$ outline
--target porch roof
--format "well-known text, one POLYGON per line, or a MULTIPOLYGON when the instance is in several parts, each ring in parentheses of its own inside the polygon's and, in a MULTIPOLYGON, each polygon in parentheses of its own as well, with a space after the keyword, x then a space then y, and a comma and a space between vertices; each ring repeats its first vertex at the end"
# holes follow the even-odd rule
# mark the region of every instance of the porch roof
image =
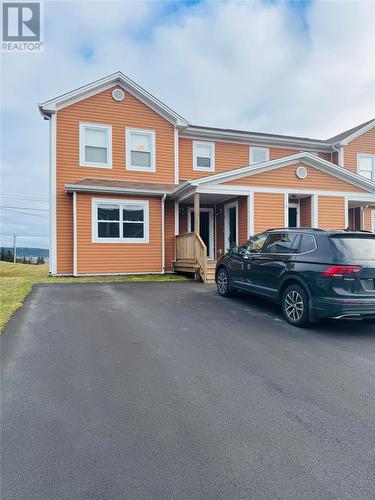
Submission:
POLYGON ((180 186, 180 185, 151 182, 130 181, 111 179, 89 178, 85 178, 70 184, 66 184, 65 187, 66 192, 92 192, 118 194, 145 194, 157 196, 166 194, 170 194, 180 186))

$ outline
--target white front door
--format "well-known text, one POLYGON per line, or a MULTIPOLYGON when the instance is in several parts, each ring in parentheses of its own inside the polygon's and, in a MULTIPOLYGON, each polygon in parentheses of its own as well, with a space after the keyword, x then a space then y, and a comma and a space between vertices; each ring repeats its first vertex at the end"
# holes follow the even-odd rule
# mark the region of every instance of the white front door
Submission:
POLYGON ((237 201, 226 204, 224 207, 224 251, 227 252, 234 246, 238 246, 238 201, 237 201))

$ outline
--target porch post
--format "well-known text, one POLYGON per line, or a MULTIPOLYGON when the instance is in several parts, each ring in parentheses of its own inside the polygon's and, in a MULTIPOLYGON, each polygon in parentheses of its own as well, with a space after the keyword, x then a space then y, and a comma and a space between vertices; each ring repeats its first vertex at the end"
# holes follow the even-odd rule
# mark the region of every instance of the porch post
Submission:
POLYGON ((195 192, 194 197, 194 232, 198 235, 200 235, 200 194, 195 192))

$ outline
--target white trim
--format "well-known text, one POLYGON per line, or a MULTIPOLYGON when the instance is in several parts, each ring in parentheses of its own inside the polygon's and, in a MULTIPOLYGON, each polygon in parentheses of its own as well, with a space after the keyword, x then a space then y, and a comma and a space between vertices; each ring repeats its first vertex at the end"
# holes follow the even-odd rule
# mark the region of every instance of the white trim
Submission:
POLYGON ((215 143, 213 142, 193 141, 193 167, 192 167, 194 171, 210 172, 214 172, 215 170, 215 143), (197 146, 205 146, 210 148, 211 153, 209 159, 210 157, 210 168, 205 168, 197 166, 197 146))
POLYGON ((56 114, 51 114, 50 119, 50 158, 49 181, 49 186, 50 190, 49 195, 49 272, 54 275, 57 273, 57 225, 56 216, 57 210, 56 195, 57 197, 56 188, 56 143, 57 125, 56 114))
POLYGON ((239 168, 210 176, 203 177, 194 180, 194 185, 198 186, 204 184, 212 182, 225 182, 229 180, 234 180, 254 175, 260 173, 266 172, 302 161, 306 164, 312 167, 330 174, 345 181, 360 187, 366 189, 370 192, 375 192, 375 183, 357 174, 336 165, 326 160, 306 152, 303 152, 269 161, 254 165, 239 168))
POLYGON ((81 167, 99 168, 103 168, 108 169, 112 168, 112 126, 107 124, 99 124, 95 123, 79 122, 79 162, 81 167), (94 162, 90 162, 86 161, 85 156, 85 133, 87 128, 102 130, 106 131, 107 145, 107 163, 94 162))
POLYGON ((174 180, 175 184, 179 184, 179 132, 177 127, 175 125, 174 130, 174 180))
POLYGON ((176 199, 174 202, 174 215, 175 219, 174 220, 175 230, 175 235, 178 235, 179 233, 179 203, 176 199))
POLYGON ((318 208, 319 200, 319 195, 317 194, 313 194, 311 198, 311 203, 312 223, 312 227, 314 228, 318 228, 319 226, 319 206, 318 208))
POLYGON ((77 193, 73 191, 73 276, 77 276, 78 272, 78 268, 77 266, 78 264, 77 260, 78 256, 78 244, 77 237, 78 239, 77 226, 77 193))
POLYGON ((288 212, 289 204, 289 195, 288 193, 284 193, 284 227, 287 228, 288 226, 288 222, 289 216, 288 212))
POLYGON ((247 198, 247 211, 248 231, 248 238, 249 238, 254 235, 254 192, 249 192, 247 198))
POLYGON ((287 218, 288 225, 285 227, 289 227, 289 208, 295 208, 297 209, 296 214, 296 218, 297 228, 300 228, 300 203, 299 201, 295 202, 289 202, 289 195, 288 197, 288 220, 287 218))
POLYGON ((371 210, 371 229, 374 234, 375 232, 375 210, 371 210))
POLYGON ((255 165, 259 163, 264 163, 262 162, 254 162, 253 157, 254 154, 254 150, 258 150, 262 151, 266 153, 266 160, 263 161, 269 161, 269 155, 270 149, 271 148, 267 147, 251 146, 253 145, 249 146, 249 164, 251 165, 255 165))
MULTIPOLYGON (((215 254, 214 241, 214 236, 213 213, 213 208, 207 207, 200 207, 200 212, 208 212, 209 214, 209 232, 210 248, 210 252, 207 256, 208 259, 213 259, 215 254)), ((194 207, 188 207, 187 218, 187 227, 189 234, 191 231, 191 214, 194 213, 194 207)))
POLYGON ((81 192, 86 192, 118 194, 144 194, 159 197, 167 192, 165 191, 148 189, 125 188, 121 188, 106 186, 93 186, 78 184, 65 184, 65 191, 69 193, 74 191, 81 192))
POLYGON ((229 209, 235 207, 236 209, 236 244, 238 247, 239 237, 238 231, 239 229, 239 205, 238 200, 236 201, 224 204, 224 253, 228 253, 229 247, 227 247, 228 243, 229 235, 229 209))
POLYGON ((149 244, 149 200, 125 199, 92 198, 92 211, 91 215, 92 225, 92 243, 99 244, 113 243, 120 244, 149 244), (116 204, 120 205, 119 229, 120 227, 119 238, 99 238, 97 235, 98 224, 97 217, 97 204, 116 204), (122 226, 122 209, 124 205, 139 205, 143 206, 144 214, 144 238, 123 238, 121 237, 123 229, 122 226))
POLYGON ((156 112, 170 122, 179 126, 187 126, 188 122, 182 117, 158 99, 122 73, 118 71, 100 79, 80 87, 74 90, 39 104, 39 109, 42 114, 48 116, 57 110, 70 105, 81 100, 115 86, 121 86, 125 91, 131 94, 156 112))
POLYGON ((148 172, 155 173, 156 171, 156 137, 155 130, 132 128, 125 128, 125 136, 126 160, 125 169, 132 171, 148 172), (150 152, 150 168, 144 167, 135 166, 131 165, 131 134, 141 134, 148 135, 150 138, 151 147, 150 152))
POLYGON ((360 230, 364 230, 365 228, 365 213, 364 208, 362 205, 360 208, 360 230))
POLYGON ((365 157, 366 158, 371 158, 372 164, 372 181, 375 182, 375 154, 367 153, 357 153, 357 171, 358 175, 359 175, 366 178, 361 172, 360 174, 360 165, 359 163, 361 158, 365 157))
POLYGON ((345 145, 346 145, 353 140, 375 127, 375 120, 372 120, 370 123, 363 127, 358 130, 349 136, 339 142, 340 144, 345 145))
POLYGON ((341 145, 338 149, 338 165, 342 167, 346 166, 345 165, 344 154, 344 147, 342 146, 341 145))
POLYGON ((164 194, 161 200, 162 207, 161 208, 162 215, 161 228, 162 251, 162 274, 166 273, 165 272, 165 204, 166 194, 164 194))

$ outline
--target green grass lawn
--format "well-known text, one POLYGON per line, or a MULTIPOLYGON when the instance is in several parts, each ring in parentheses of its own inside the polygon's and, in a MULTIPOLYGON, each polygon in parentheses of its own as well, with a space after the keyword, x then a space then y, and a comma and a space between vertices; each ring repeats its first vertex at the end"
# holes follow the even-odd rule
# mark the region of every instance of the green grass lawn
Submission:
POLYGON ((16 264, 0 261, 0 330, 1 332, 13 313, 22 306, 24 300, 30 292, 33 285, 40 283, 48 284, 53 283, 80 283, 103 282, 121 282, 144 281, 183 281, 188 278, 180 275, 169 274, 114 276, 86 277, 52 277, 48 275, 48 265, 40 265, 16 264))

